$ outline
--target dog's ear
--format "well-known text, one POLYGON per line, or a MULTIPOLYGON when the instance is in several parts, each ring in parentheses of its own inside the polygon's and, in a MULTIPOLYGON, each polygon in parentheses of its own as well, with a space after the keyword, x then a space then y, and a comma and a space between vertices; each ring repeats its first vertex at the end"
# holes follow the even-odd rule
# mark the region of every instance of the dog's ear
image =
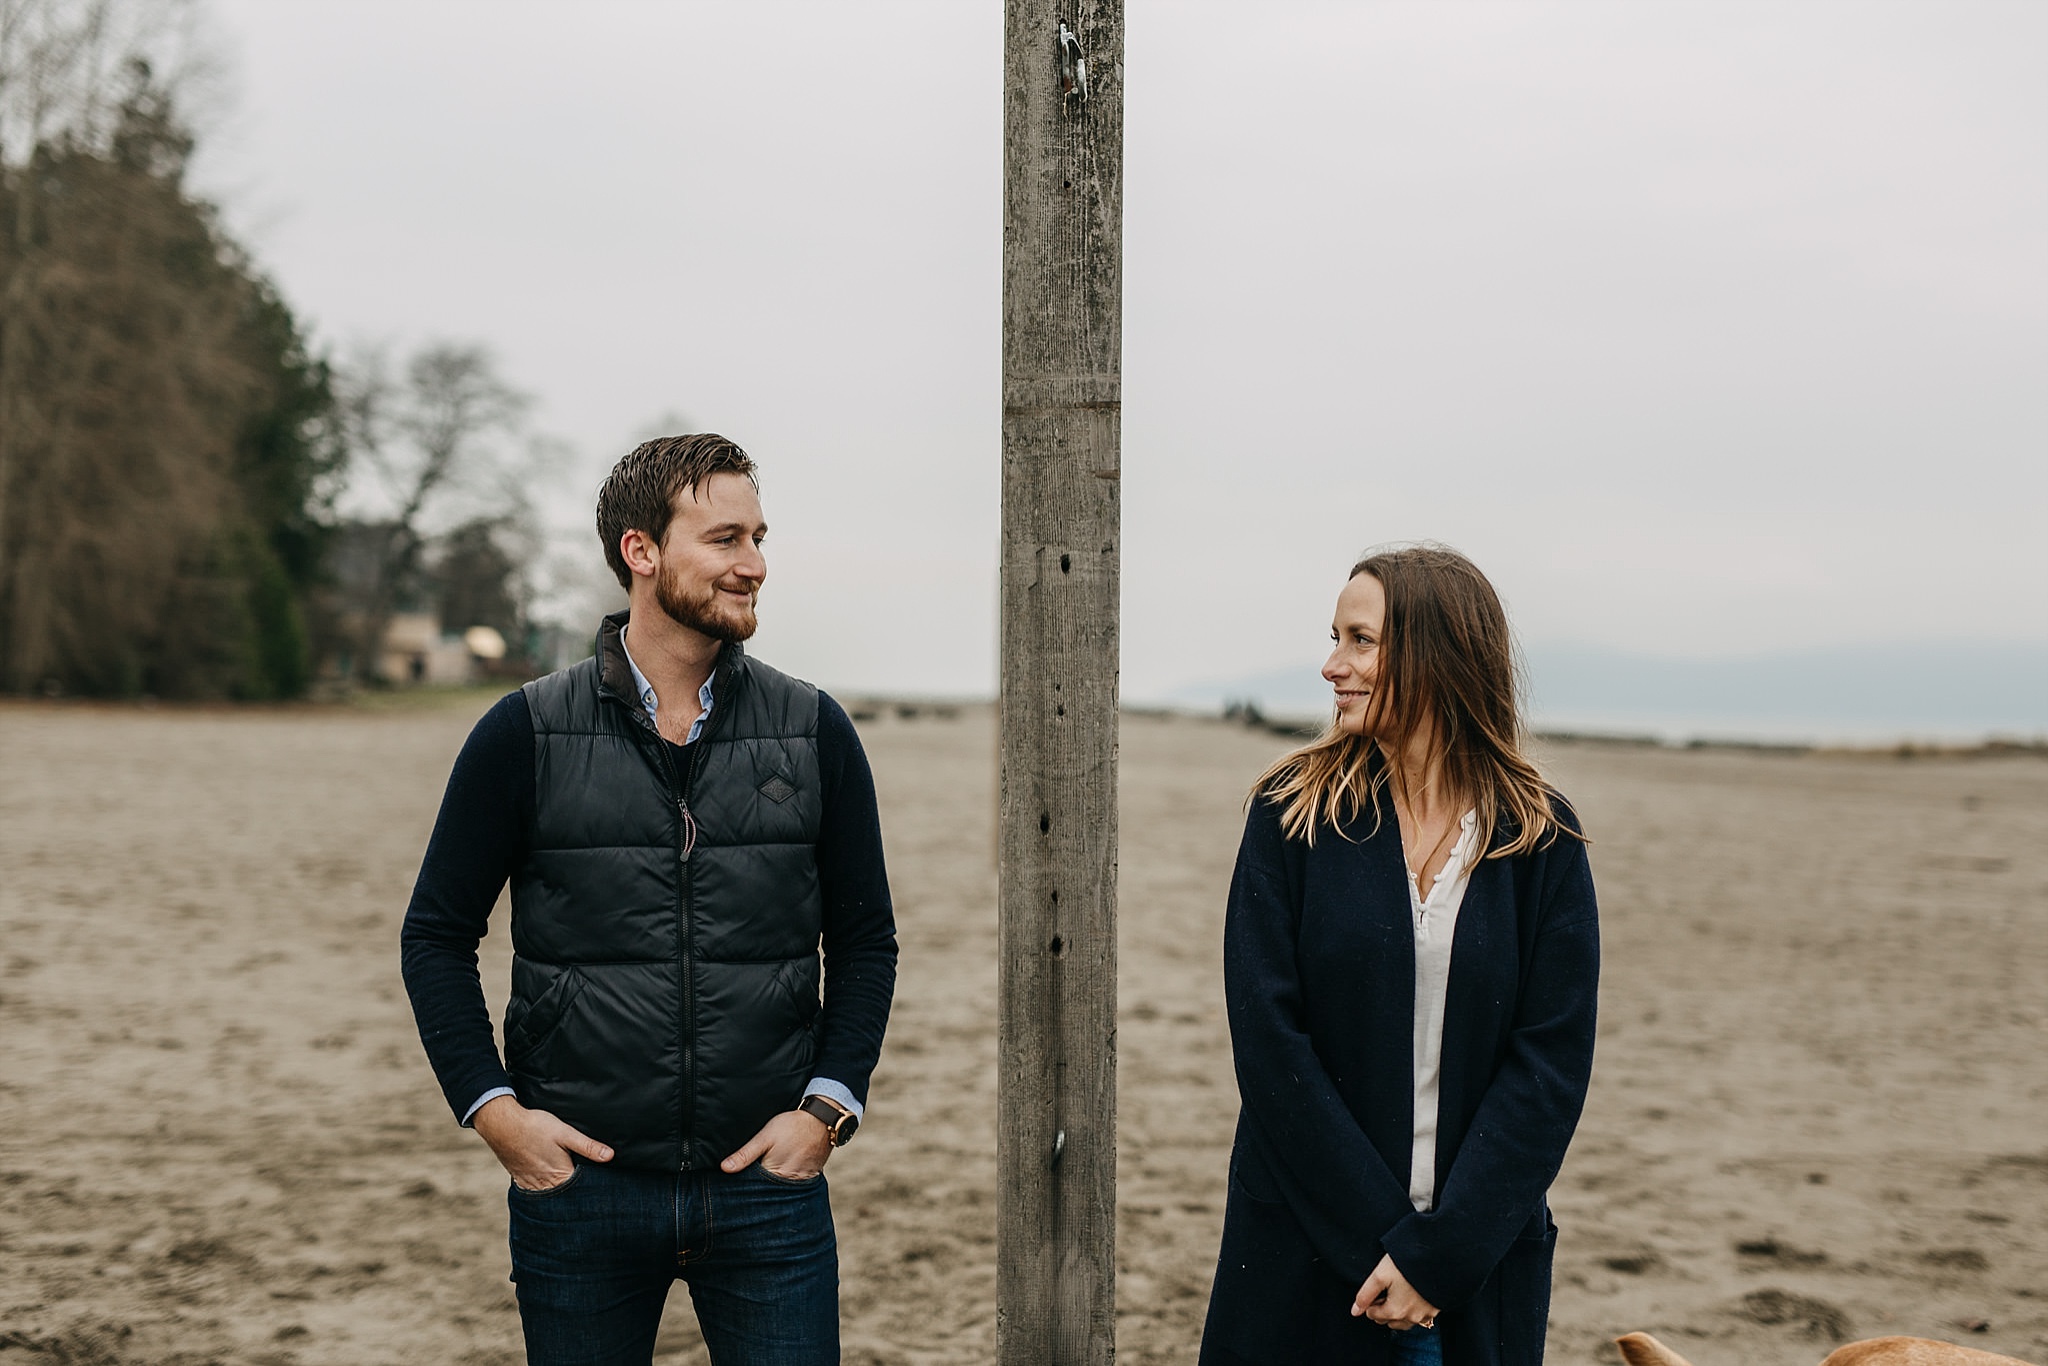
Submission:
POLYGON ((1669 1349, 1649 1334, 1636 1332, 1615 1339, 1625 1362, 1630 1366, 1692 1366, 1687 1360, 1669 1349))

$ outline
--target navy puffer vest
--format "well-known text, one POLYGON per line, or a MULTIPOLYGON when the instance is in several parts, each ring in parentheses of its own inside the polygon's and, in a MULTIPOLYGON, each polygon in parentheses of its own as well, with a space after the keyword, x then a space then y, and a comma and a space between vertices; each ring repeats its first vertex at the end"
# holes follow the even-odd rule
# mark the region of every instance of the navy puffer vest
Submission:
POLYGON ((638 701, 621 641, 622 612, 604 620, 595 657, 524 686, 535 730, 535 823, 529 853, 512 878, 513 993, 505 1018, 506 1060, 522 1105, 548 1110, 614 1149, 618 1165, 684 1171, 713 1168, 777 1113, 798 1105, 816 1049, 821 898, 814 852, 822 815, 815 689, 725 646, 716 669, 712 715, 684 765, 661 739, 638 701))

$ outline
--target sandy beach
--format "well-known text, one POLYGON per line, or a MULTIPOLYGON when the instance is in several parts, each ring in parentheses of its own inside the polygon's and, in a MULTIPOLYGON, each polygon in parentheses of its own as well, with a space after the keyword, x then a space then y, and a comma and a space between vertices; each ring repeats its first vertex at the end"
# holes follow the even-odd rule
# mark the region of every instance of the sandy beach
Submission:
MULTIPOLYGON (((444 1108, 417 1041, 397 971, 397 931, 450 761, 488 696, 467 694, 371 707, 242 711, 12 703, 0 714, 0 1366, 448 1364, 506 1366, 522 1359, 504 1241, 504 1173, 444 1108)), ((1913 1332, 2048 1363, 2048 763, 2038 757, 1922 758, 1671 750, 1584 742, 1546 747, 1543 758, 1590 827, 1607 939, 1600 1050, 1592 1103, 1552 1199, 1561 1229, 1550 1360, 1612 1362, 1611 1335, 1646 1328, 1706 1366, 1809 1366, 1847 1337, 1913 1332)), ((992 714, 876 709, 861 724, 880 788, 903 953, 896 1012, 862 1137, 830 1166, 841 1240, 847 1362, 959 1364, 993 1360, 994 916, 992 714)), ((1133 1364, 1192 1361, 1215 1254, 1235 1102, 1217 959, 1224 895, 1247 782, 1287 742, 1218 721, 1132 716, 1123 737, 1119 1358, 1133 1364)), ((672 1298, 658 1359, 676 1366, 705 1360, 681 1290, 672 1298)), ((502 997, 507 943, 495 932, 483 950, 486 984, 502 997)))

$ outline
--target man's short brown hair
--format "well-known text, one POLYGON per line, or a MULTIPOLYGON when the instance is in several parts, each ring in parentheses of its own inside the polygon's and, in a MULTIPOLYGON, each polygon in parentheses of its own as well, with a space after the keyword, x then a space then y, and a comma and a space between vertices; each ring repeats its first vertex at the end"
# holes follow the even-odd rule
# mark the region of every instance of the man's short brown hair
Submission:
POLYGON ((742 474, 758 488, 756 466, 746 452, 729 440, 712 432, 656 438, 642 444, 620 460, 600 489, 595 517, 606 558, 623 588, 630 585, 632 575, 621 555, 620 543, 627 530, 638 530, 661 543, 684 491, 699 489, 713 475, 728 472, 742 474))

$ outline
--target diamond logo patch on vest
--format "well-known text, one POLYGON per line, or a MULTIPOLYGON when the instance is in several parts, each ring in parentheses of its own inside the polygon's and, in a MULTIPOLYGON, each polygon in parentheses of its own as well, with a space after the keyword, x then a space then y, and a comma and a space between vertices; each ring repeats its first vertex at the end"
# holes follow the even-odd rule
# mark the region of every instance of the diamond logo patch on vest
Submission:
POLYGON ((758 790, 772 801, 780 804, 786 802, 798 789, 781 775, 773 775, 759 786, 758 790))

